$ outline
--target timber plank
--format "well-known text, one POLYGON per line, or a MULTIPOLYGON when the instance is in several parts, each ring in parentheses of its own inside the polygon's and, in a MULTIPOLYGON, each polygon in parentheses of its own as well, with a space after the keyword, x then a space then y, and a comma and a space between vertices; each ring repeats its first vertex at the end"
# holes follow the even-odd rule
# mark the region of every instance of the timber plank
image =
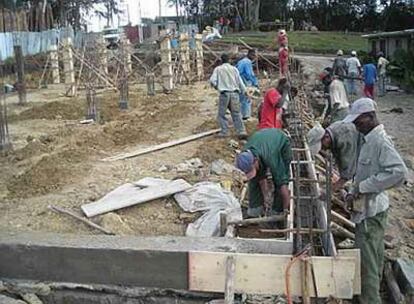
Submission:
MULTIPOLYGON (((249 254, 219 253, 205 252, 189 252, 189 289, 193 291, 214 292, 225 292, 226 266, 226 262, 229 255, 235 255, 235 292, 240 293, 263 294, 274 294, 279 295, 285 293, 285 269, 291 260, 291 256, 277 255, 249 254)), ((328 297, 331 295, 343 299, 351 299, 354 294, 355 263, 360 262, 354 257, 310 257, 310 263, 314 269, 319 297, 328 297)), ((290 274, 290 280, 292 295, 298 296, 302 296, 300 263, 298 262, 292 266, 290 274)), ((308 280, 310 287, 313 284, 311 272, 309 275, 308 280)), ((309 293, 311 297, 315 297, 313 288, 309 293)))
POLYGON ((87 217, 91 217, 112 211, 128 207, 150 201, 156 199, 175 194, 176 193, 184 191, 190 188, 192 186, 183 179, 179 179, 170 182, 170 183, 154 187, 150 187, 140 190, 135 191, 134 185, 130 184, 124 185, 119 194, 123 197, 120 199, 112 193, 109 194, 102 200, 80 206, 87 217))
POLYGON ((128 153, 124 153, 111 157, 106 158, 101 161, 115 161, 135 157, 146 154, 164 149, 171 147, 189 142, 197 139, 212 135, 220 132, 220 129, 213 129, 215 130, 208 131, 201 133, 193 135, 188 136, 180 139, 175 140, 165 143, 153 146, 128 153))

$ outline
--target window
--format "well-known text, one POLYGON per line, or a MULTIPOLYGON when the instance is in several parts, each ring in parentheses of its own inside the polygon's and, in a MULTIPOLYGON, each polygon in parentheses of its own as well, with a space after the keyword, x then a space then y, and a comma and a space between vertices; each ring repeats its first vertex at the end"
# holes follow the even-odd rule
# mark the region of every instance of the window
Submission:
POLYGON ((396 39, 395 41, 395 45, 396 49, 400 49, 401 47, 401 39, 396 39))
POLYGON ((376 40, 372 40, 371 43, 371 48, 372 54, 377 54, 376 44, 376 40))

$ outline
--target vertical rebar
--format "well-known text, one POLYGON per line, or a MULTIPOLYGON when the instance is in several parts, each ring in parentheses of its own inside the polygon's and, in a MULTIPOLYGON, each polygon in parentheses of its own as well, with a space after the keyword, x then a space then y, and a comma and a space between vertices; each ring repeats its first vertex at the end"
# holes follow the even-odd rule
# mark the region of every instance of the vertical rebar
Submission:
POLYGON ((329 254, 332 254, 331 249, 332 248, 331 243, 331 213, 332 191, 332 156, 331 152, 328 152, 326 158, 326 201, 327 223, 327 245, 329 254))

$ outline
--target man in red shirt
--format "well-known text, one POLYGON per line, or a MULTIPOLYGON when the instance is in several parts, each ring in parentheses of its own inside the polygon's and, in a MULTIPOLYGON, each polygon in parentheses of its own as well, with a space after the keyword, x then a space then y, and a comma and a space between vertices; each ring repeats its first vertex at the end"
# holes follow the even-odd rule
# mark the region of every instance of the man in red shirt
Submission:
POLYGON ((279 67, 280 77, 286 77, 288 73, 289 69, 289 51, 287 46, 281 46, 279 49, 279 54, 278 52, 279 60, 279 67))
POLYGON ((276 87, 269 89, 266 93, 264 97, 264 101, 259 108, 259 123, 257 127, 258 129, 273 128, 283 128, 283 123, 282 116, 284 111, 283 109, 284 103, 287 98, 290 86, 286 78, 281 78, 276 87))

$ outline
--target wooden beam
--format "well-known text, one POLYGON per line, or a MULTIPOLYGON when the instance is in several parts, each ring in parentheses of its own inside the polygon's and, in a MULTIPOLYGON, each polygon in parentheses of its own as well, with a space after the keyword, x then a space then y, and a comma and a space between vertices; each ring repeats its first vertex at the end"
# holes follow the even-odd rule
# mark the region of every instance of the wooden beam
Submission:
POLYGON ((252 218, 235 221, 230 221, 226 224, 231 225, 242 225, 240 226, 247 225, 257 224, 261 223, 278 222, 286 220, 286 216, 284 215, 272 215, 274 216, 256 218, 252 218))
POLYGON ((153 200, 167 196, 172 195, 176 193, 184 191, 192 187, 191 185, 182 179, 178 179, 166 184, 160 186, 154 187, 149 187, 138 191, 136 196, 129 196, 122 200, 108 200, 101 202, 100 201, 83 205, 81 207, 82 211, 84 212, 87 217, 91 217, 102 214, 112 211, 132 206, 153 200))
MULTIPOLYGON (((225 292, 224 284, 226 275, 226 262, 228 256, 234 255, 235 259, 235 292, 240 293, 263 294, 276 294, 280 295, 285 293, 285 280, 284 273, 287 266, 291 260, 292 256, 276 255, 250 254, 230 253, 197 252, 189 252, 189 288, 191 291, 214 292, 225 292)), ((311 257, 309 262, 313 265, 318 293, 318 296, 322 298, 332 296, 343 299, 351 299, 354 294, 355 263, 359 263, 358 259, 354 257, 311 257)), ((293 296, 302 296, 302 273, 300 270, 300 263, 295 263, 292 267, 290 273, 291 291, 293 296)), ((313 282, 312 275, 309 271, 308 276, 309 287, 313 282)), ((314 291, 311 287, 309 291, 309 296, 315 297, 314 291)))
POLYGON ((189 136, 179 139, 175 140, 165 143, 153 146, 128 153, 124 153, 111 157, 103 159, 102 161, 112 161, 121 160, 129 158, 135 157, 153 152, 165 149, 171 147, 179 145, 192 141, 215 134, 219 133, 221 129, 216 129, 209 131, 189 136))

